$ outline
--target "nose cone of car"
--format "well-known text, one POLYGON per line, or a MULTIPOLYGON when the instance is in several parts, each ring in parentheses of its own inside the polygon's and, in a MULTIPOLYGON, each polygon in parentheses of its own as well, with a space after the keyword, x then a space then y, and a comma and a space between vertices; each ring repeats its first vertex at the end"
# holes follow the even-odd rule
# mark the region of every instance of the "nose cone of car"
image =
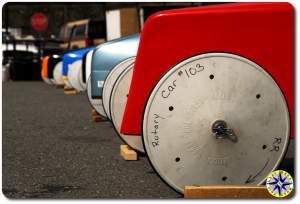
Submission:
POLYGON ((96 99, 102 97, 102 89, 104 81, 111 69, 115 66, 122 61, 131 57, 136 56, 137 51, 139 43, 140 35, 136 34, 122 38, 120 38, 110 41, 99 46, 95 50, 92 59, 92 68, 91 66, 92 71, 91 78, 92 94, 92 98, 96 99))
POLYGON ((64 54, 63 59, 63 67, 62 71, 63 79, 67 87, 72 87, 68 79, 68 71, 70 67, 71 64, 76 61, 82 59, 82 58, 84 55, 84 54, 93 49, 95 48, 93 47, 89 47, 91 48, 86 48, 70 52, 64 54))
POLYGON ((55 85, 56 83, 54 77, 54 70, 57 64, 62 61, 62 55, 54 54, 50 56, 48 62, 48 77, 55 85))

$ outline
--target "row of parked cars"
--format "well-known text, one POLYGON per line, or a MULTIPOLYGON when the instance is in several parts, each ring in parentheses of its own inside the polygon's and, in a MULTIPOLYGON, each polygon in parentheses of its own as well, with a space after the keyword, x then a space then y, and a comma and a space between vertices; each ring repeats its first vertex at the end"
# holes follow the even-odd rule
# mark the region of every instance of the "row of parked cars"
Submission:
MULTIPOLYGON (((123 113, 125 109, 126 101, 133 70, 133 66, 139 43, 140 34, 133 35, 117 39, 101 44, 98 46, 85 48, 61 54, 56 54, 44 57, 42 67, 42 78, 47 84, 51 84, 59 86, 63 86, 67 89, 72 88, 78 91, 86 91, 90 102, 94 108, 102 117, 111 119, 116 129, 119 130, 121 125, 123 113)), ((140 137, 132 137, 120 134, 121 138, 134 149, 144 152, 140 137)))
POLYGON ((289 90, 293 90, 293 14, 293 7, 287 3, 234 3, 230 4, 170 10, 157 13, 148 18, 141 33, 112 40, 95 46, 68 52, 46 56, 43 60, 42 78, 48 84, 61 85, 81 91, 86 91, 91 104, 100 115, 111 120, 120 138, 132 148, 147 155, 154 169, 166 183, 179 192, 183 193, 185 186, 194 184, 201 185, 236 184, 245 185, 262 184, 270 172, 277 168, 284 158, 290 136, 293 140, 293 112, 293 96, 289 90), (280 56, 277 58, 279 50, 273 46, 280 46, 280 56), (283 61, 286 69, 280 68, 283 61), (279 34, 277 27, 283 28, 279 34))

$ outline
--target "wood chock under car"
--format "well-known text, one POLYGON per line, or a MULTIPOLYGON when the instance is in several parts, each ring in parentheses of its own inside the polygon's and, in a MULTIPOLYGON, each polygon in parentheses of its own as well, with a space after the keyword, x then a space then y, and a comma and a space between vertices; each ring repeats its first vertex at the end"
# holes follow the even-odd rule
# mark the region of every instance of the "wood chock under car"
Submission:
POLYGON ((93 122, 100 122, 107 121, 107 119, 102 116, 94 109, 92 109, 92 118, 93 122))
MULTIPOLYGON (((268 191, 267 187, 263 185, 227 185, 205 186, 200 186, 193 185, 189 186, 185 186, 184 193, 184 198, 238 198, 275 198, 268 191)), ((289 195, 291 196, 285 197, 287 198, 291 197, 293 193, 293 192, 289 195)))
POLYGON ((73 88, 65 87, 64 88, 64 93, 67 95, 74 95, 78 93, 78 91, 73 88))
POLYGON ((55 87, 58 88, 64 88, 64 85, 62 84, 55 84, 55 87))
POLYGON ((138 159, 137 152, 131 148, 127 145, 120 145, 120 154, 124 160, 131 161, 136 161, 138 159))

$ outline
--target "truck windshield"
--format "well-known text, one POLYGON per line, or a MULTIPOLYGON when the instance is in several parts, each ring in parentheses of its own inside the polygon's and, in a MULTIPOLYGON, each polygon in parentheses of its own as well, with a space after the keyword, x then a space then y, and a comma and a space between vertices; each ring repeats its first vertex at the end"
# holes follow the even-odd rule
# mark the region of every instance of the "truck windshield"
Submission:
POLYGON ((58 38, 61 40, 65 39, 65 31, 66 25, 63 25, 60 30, 58 38))

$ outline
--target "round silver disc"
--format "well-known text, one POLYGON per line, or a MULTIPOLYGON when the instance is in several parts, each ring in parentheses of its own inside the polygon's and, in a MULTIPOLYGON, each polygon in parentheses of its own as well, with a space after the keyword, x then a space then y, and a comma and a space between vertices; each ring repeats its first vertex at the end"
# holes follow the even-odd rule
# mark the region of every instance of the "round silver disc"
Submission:
POLYGON ((67 78, 62 81, 64 81, 65 87, 69 88, 73 88, 68 78, 67 78))
POLYGON ((89 101, 92 106, 101 116, 106 117, 107 117, 105 112, 103 108, 103 106, 102 99, 92 99, 91 92, 91 77, 89 77, 87 81, 87 93, 89 101))
POLYGON ((60 85, 64 84, 64 82, 62 78, 62 62, 63 61, 59 62, 55 65, 53 72, 53 76, 55 83, 55 84, 60 85))
POLYGON ((86 66, 85 75, 86 81, 87 81, 91 73, 92 59, 94 50, 90 50, 92 51, 89 51, 86 57, 85 66, 86 64, 85 68, 86 66))
POLYGON ((46 78, 42 77, 43 81, 49 85, 52 85, 53 84, 51 80, 48 78, 46 78))
POLYGON ((64 80, 65 87, 69 88, 73 88, 71 83, 70 82, 68 76, 69 71, 70 73, 71 67, 69 63, 68 65, 68 69, 67 76, 63 76, 63 80, 64 80))
POLYGON ((210 53, 195 56, 182 61, 167 72, 159 81, 151 93, 146 106, 143 119, 143 139, 148 156, 153 166, 158 173, 168 184, 181 193, 186 185, 197 185, 260 184, 264 181, 268 174, 278 166, 284 155, 289 139, 289 129, 290 125, 288 108, 284 97, 279 87, 269 74, 258 65, 245 58, 236 55, 223 53, 210 53))
POLYGON ((52 84, 56 84, 56 82, 54 78, 53 78, 51 79, 50 79, 52 83, 52 84))
POLYGON ((80 60, 81 62, 80 67, 79 65, 78 78, 79 84, 81 88, 81 91, 85 91, 86 89, 86 85, 83 81, 82 74, 82 60, 80 60))
POLYGON ((111 94, 113 87, 114 83, 115 83, 122 72, 130 65, 134 63, 135 57, 133 57, 123 61, 114 67, 109 73, 107 77, 104 82, 103 87, 102 95, 103 101, 103 106, 106 113, 109 119, 111 119, 110 112, 110 100, 111 94))
POLYGON ((129 90, 133 72, 133 64, 132 64, 127 67, 125 71, 123 71, 119 78, 117 80, 113 87, 110 100, 110 107, 111 119, 115 128, 120 136, 123 140, 127 144, 134 149, 144 153, 144 150, 141 136, 133 135, 125 135, 120 133, 120 129, 126 105, 129 90))
POLYGON ((68 79, 73 88, 79 91, 83 91, 83 88, 80 83, 81 74, 80 72, 82 64, 82 60, 78 60, 76 61, 70 65, 70 69, 68 71, 68 79))

